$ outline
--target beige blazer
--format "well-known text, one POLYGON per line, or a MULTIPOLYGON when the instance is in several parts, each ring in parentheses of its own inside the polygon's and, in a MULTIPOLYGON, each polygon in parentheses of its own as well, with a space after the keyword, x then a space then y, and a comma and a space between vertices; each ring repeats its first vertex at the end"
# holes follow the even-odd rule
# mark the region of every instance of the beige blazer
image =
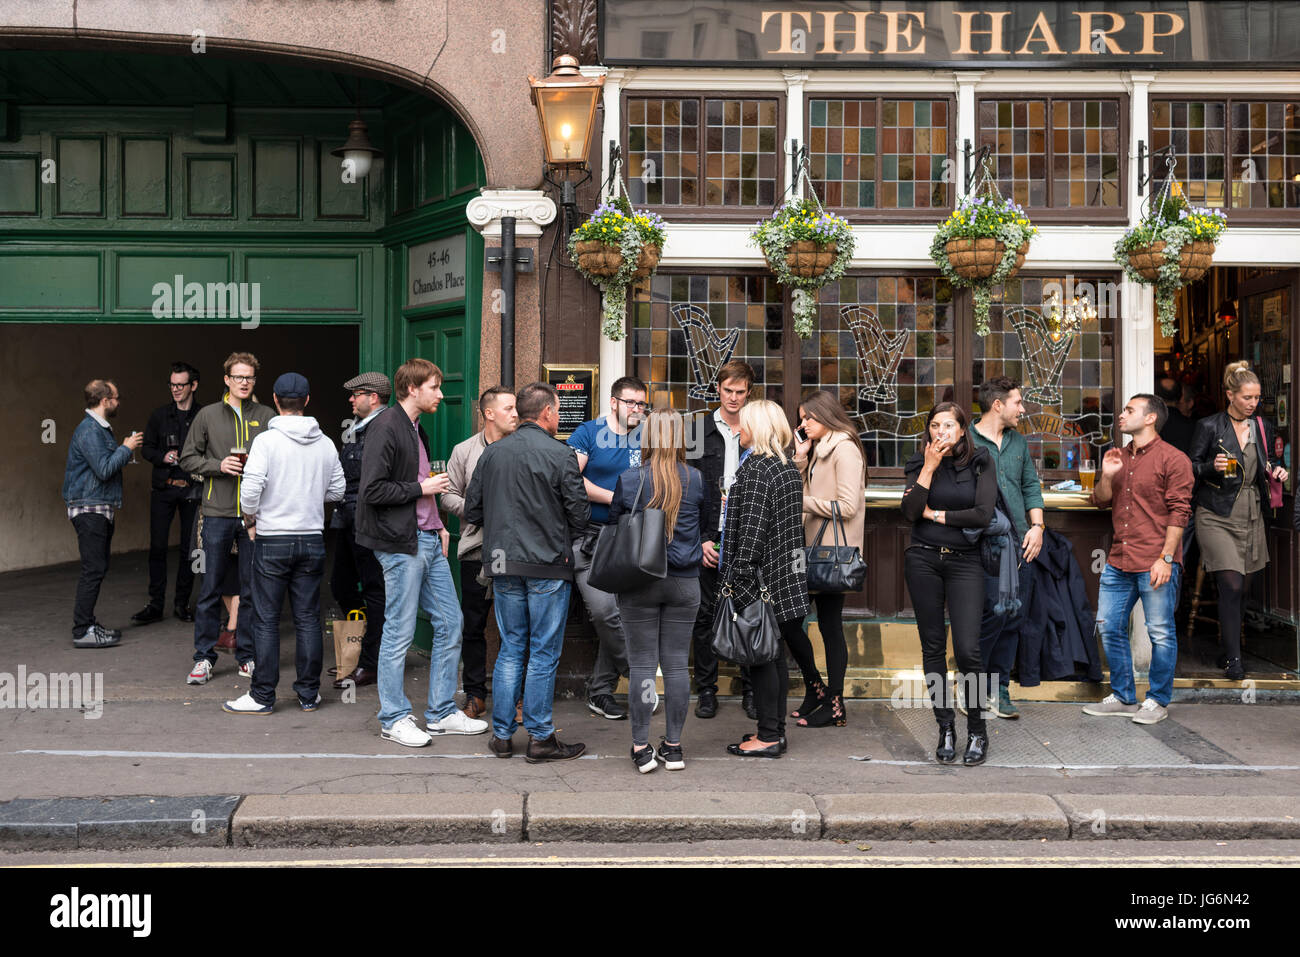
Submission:
MULTIPOLYGON (((831 518, 831 501, 838 501, 840 517, 850 545, 864 547, 864 499, 863 460, 858 444, 837 430, 815 443, 810 457, 796 456, 794 460, 803 480, 803 522, 806 544, 812 545, 824 519, 831 518)), ((821 544, 833 544, 833 526, 828 525, 821 544)))

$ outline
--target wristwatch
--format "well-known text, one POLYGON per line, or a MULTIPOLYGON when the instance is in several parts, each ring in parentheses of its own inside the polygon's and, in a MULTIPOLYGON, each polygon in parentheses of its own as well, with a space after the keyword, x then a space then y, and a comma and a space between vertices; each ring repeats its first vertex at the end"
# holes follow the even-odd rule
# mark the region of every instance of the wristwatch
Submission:
POLYGON ((1174 561, 1172 554, 1165 554, 1161 556, 1164 562, 1169 565, 1172 565, 1174 561))

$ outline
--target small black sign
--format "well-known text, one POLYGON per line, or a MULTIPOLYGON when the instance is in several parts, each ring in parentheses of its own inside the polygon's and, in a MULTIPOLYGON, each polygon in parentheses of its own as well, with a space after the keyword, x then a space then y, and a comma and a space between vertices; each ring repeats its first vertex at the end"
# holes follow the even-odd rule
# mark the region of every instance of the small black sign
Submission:
POLYGON ((559 426, 557 437, 567 439, 582 423, 597 418, 598 365, 552 365, 544 365, 545 381, 556 389, 559 400, 559 426))

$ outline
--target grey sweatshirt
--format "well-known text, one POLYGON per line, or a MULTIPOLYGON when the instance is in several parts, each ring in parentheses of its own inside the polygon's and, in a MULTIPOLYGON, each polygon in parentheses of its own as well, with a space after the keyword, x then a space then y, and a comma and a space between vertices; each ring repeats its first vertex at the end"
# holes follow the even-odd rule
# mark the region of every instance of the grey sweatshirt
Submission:
POLYGON ((324 437, 314 417, 297 415, 272 417, 266 431, 256 437, 251 445, 241 484, 240 501, 243 514, 256 516, 256 535, 261 536, 321 533, 324 528, 324 501, 342 501, 345 489, 345 477, 334 444, 324 437))

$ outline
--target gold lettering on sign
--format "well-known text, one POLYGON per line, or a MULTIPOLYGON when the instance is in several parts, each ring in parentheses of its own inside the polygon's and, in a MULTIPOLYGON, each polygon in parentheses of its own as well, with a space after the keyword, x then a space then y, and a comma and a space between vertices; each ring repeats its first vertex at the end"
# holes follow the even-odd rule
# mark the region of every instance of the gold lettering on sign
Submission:
POLYGON ((1074 15, 1080 19, 1080 28, 1079 47, 1074 51, 1077 56, 1100 52, 1092 49, 1092 41, 1094 30, 1100 34, 1109 53, 1127 55, 1125 51, 1111 38, 1109 34, 1121 31, 1125 23, 1123 15, 1108 11, 1074 11, 1074 15), (1104 30, 1092 27, 1093 16, 1104 16, 1110 18, 1110 27, 1104 30))
POLYGON ((869 54, 870 50, 866 47, 866 18, 872 15, 871 11, 848 11, 855 21, 853 30, 836 29, 835 24, 838 15, 838 11, 820 11, 824 22, 823 43, 817 54, 832 53, 869 54), (854 38, 853 46, 850 50, 840 51, 835 48, 835 37, 851 34, 854 38))
POLYGON ((981 52, 997 54, 1010 54, 1003 44, 1003 35, 1004 21, 1011 11, 998 11, 985 14, 974 11, 954 11, 960 21, 959 28, 960 46, 954 51, 954 55, 971 55, 976 53, 971 46, 971 41, 974 34, 984 34, 990 37, 989 50, 981 52), (989 16, 991 24, 991 29, 973 29, 972 24, 974 16, 989 16))
POLYGON ((812 27, 812 20, 810 14, 799 11, 762 11, 760 23, 760 32, 764 31, 770 18, 780 15, 780 22, 781 46, 773 52, 779 54, 792 54, 796 52, 792 47, 792 17, 799 16, 811 33, 812 27))
POLYGON ((922 31, 925 29, 925 13, 910 11, 882 11, 887 20, 886 37, 886 44, 881 52, 888 54, 924 54, 926 37, 923 32, 916 44, 906 49, 900 49, 897 42, 900 37, 910 44, 912 43, 912 21, 908 21, 903 29, 899 29, 899 18, 913 18, 922 31))
POLYGON ((1164 55, 1161 51, 1156 50, 1154 44, 1155 38, 1173 36, 1181 32, 1185 26, 1184 18, 1177 13, 1144 11, 1136 14, 1143 19, 1143 47, 1138 51, 1138 55, 1164 55), (1167 17, 1170 21, 1170 30, 1166 32, 1157 32, 1155 28, 1155 17, 1167 17))
POLYGON ((1017 55, 1036 52, 1030 49, 1030 45, 1035 42, 1045 43, 1046 49, 1040 52, 1060 55, 1065 53, 1059 46, 1052 30, 1043 11, 1039 11, 1032 27, 1022 47, 1016 51, 1017 55))

